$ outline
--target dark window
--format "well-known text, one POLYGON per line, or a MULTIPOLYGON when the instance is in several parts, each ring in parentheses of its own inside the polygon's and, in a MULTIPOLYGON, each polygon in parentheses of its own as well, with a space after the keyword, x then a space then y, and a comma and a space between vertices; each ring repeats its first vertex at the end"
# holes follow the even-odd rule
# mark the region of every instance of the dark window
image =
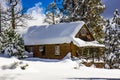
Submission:
POLYGON ((33 47, 30 47, 30 52, 33 52, 33 47))
POLYGON ((25 51, 26 51, 30 52, 29 48, 25 46, 25 51))

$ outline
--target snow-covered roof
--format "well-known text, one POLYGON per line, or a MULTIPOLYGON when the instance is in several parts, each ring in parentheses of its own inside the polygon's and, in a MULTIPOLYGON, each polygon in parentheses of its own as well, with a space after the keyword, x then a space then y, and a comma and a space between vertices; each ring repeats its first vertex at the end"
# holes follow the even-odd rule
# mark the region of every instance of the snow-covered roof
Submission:
POLYGON ((86 41, 85 41, 81 39, 77 38, 73 38, 74 41, 73 41, 75 45, 77 45, 79 47, 93 47, 91 46, 96 47, 105 47, 105 45, 101 44, 100 44, 96 41, 88 41, 90 42, 86 41))
MULTIPOLYGON (((36 26, 34 26, 30 27, 27 31, 23 36, 25 46, 26 45, 37 45, 52 44, 57 44, 70 43, 72 42, 76 45, 82 47, 80 46, 86 45, 86 42, 78 38, 75 38, 75 36, 85 23, 83 21, 79 21, 77 22, 65 23, 61 23, 53 25, 36 26)), ((89 45, 88 43, 87 47, 89 45)))

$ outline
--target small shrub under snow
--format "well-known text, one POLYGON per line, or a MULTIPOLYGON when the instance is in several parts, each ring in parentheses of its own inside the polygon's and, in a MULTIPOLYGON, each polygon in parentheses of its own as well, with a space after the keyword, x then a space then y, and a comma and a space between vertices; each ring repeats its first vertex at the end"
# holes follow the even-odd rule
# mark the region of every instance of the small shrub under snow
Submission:
POLYGON ((4 70, 8 69, 12 69, 21 68, 23 70, 25 70, 28 65, 27 63, 21 62, 14 62, 8 65, 3 65, 2 68, 4 70))

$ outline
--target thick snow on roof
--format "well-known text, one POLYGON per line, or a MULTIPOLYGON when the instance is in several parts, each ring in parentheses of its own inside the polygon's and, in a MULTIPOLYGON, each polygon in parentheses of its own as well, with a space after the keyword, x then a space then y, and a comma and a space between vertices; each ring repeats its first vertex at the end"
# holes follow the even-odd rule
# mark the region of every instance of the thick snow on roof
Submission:
MULTIPOLYGON (((28 30, 23 36, 24 41, 25 45, 37 45, 52 44, 57 44, 70 43, 71 41, 76 45, 81 47, 82 46, 89 46, 89 43, 86 43, 86 42, 78 38, 75 38, 75 36, 81 28, 85 23, 82 21, 77 21, 79 22, 64 23, 63 23, 52 25, 37 26, 33 26, 28 29, 28 30)), ((94 43, 90 43, 92 45, 94 45, 94 43)), ((97 46, 96 44, 95 46, 97 46)))
POLYGON ((97 47, 105 47, 105 45, 101 44, 100 44, 96 41, 88 41, 90 42, 84 41, 78 38, 74 38, 74 41, 73 41, 75 45, 77 45, 79 47, 92 47, 90 46, 97 47))
POLYGON ((70 43, 72 40, 72 36, 73 38, 84 24, 84 22, 80 21, 79 22, 63 23, 52 25, 38 26, 34 26, 30 27, 26 33, 23 37, 25 45, 34 45, 38 44, 36 45, 41 44, 55 44, 66 43, 70 43))

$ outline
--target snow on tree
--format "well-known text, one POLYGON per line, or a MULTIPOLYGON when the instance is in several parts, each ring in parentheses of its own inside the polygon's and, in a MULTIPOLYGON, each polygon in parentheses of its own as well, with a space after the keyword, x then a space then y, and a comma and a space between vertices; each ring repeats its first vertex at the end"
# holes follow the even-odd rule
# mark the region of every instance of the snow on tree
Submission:
POLYGON ((4 9, 2 5, 4 4, 2 3, 6 4, 4 3, 6 2, 2 1, 0 3, 0 53, 4 52, 3 51, 3 47, 4 39, 4 33, 2 32, 4 23, 4 15, 3 17, 4 13, 4 9))
POLYGON ((15 29, 10 28, 8 30, 7 28, 4 32, 4 43, 2 47, 3 47, 4 53, 5 54, 9 55, 11 58, 11 56, 15 56, 19 58, 22 58, 24 54, 23 55, 24 49, 24 44, 21 36, 19 36, 21 35, 17 33, 13 30, 15 29))
POLYGON ((18 26, 22 26, 23 28, 25 19, 28 19, 29 17, 28 15, 24 15, 22 12, 22 7, 20 3, 20 0, 6 0, 6 4, 7 8, 5 12, 4 10, 4 14, 2 14, 2 18, 1 20, 3 24, 1 24, 1 29, 2 27, 1 31, 2 30, 0 38, 1 38, 0 41, 1 45, 2 44, 0 48, 0 50, 1 52, 10 56, 17 56, 19 58, 23 57, 24 46, 22 38, 22 36, 15 31, 18 26))
POLYGON ((31 16, 27 14, 24 14, 23 12, 23 8, 21 4, 21 0, 6 0, 7 9, 4 15, 3 14, 4 18, 4 23, 6 24, 5 27, 13 27, 11 28, 16 29, 18 27, 22 27, 26 26, 26 20, 31 19, 31 16))
POLYGON ((100 16, 101 12, 102 14, 105 8, 105 5, 102 4, 101 0, 63 0, 63 5, 62 3, 63 9, 60 11, 62 11, 64 15, 62 19, 61 18, 61 22, 68 22, 79 21, 83 20, 82 21, 86 22, 87 25, 93 34, 93 35, 96 39, 96 40, 100 41, 100 40, 103 36, 103 31, 102 31, 104 19, 103 21, 103 18, 100 16))
POLYGON ((117 8, 116 11, 114 13, 114 17, 111 23, 108 19, 107 22, 107 23, 105 31, 105 38, 104 43, 106 47, 105 58, 105 62, 109 67, 110 68, 120 68, 120 27, 119 20, 120 22, 120 17, 118 13, 118 12, 117 8))
POLYGON ((2 42, 3 40, 0 34, 0 54, 2 51, 2 42))
POLYGON ((46 10, 46 17, 44 21, 50 24, 55 24, 60 22, 60 12, 58 8, 56 3, 54 2, 53 2, 49 4, 46 10))
POLYGON ((3 47, 5 41, 4 40, 4 33, 2 31, 0 34, 0 53, 3 53, 4 49, 4 45, 3 47))

